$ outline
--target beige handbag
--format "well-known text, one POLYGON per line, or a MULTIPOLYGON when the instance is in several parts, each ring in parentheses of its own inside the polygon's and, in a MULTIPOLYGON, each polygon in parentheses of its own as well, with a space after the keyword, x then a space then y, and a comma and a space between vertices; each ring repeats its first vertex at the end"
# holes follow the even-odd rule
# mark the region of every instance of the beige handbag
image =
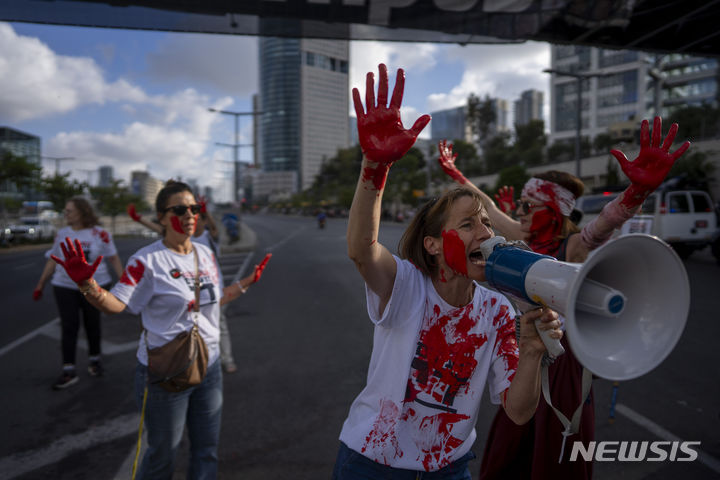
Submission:
POLYGON ((195 268, 195 280, 194 284, 195 296, 195 302, 193 310, 193 327, 188 331, 182 332, 169 342, 157 348, 147 348, 147 331, 145 331, 145 337, 148 359, 148 365, 149 383, 160 386, 170 392, 179 392, 200 384, 206 375, 208 363, 208 352, 207 347, 199 332, 197 320, 197 314, 199 307, 200 286, 197 251, 193 245, 195 268))

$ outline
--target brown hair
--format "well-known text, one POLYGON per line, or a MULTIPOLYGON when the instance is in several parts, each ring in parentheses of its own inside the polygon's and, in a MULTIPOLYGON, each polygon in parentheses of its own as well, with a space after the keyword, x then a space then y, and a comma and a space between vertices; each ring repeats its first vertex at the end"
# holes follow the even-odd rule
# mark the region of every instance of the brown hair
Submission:
POLYGON ((86 198, 77 196, 67 200, 73 203, 74 207, 78 210, 83 228, 89 228, 100 224, 99 219, 95 213, 91 204, 86 198))
POLYGON ((166 183, 165 185, 156 196, 156 211, 159 217, 163 215, 169 199, 172 195, 186 191, 193 194, 192 190, 188 184, 170 179, 166 183))
POLYGON ((447 220, 450 208, 458 199, 467 196, 475 200, 478 213, 483 209, 482 200, 479 194, 466 188, 458 187, 445 193, 438 198, 433 199, 424 204, 413 218, 401 238, 398 247, 399 257, 410 261, 425 274, 432 277, 437 274, 438 267, 433 256, 424 248, 424 238, 428 236, 437 238, 441 237, 443 226, 447 220))
MULTIPOLYGON (((551 170, 545 172, 534 174, 533 177, 555 183, 570 191, 577 200, 584 192, 584 183, 576 176, 566 172, 555 170, 551 170)), ((558 239, 564 239, 573 234, 581 231, 576 224, 572 222, 568 216, 563 216, 563 223, 558 239)))

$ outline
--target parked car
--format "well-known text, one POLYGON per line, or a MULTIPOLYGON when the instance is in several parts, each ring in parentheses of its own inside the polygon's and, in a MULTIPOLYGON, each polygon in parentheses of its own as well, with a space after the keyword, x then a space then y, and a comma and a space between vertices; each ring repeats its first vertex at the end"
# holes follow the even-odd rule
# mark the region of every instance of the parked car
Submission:
POLYGON ((712 243, 713 235, 717 229, 717 218, 712 206, 712 200, 707 192, 700 190, 656 190, 644 202, 640 213, 631 219, 624 225, 621 233, 643 232, 657 236, 672 246, 681 258, 686 258, 691 255, 693 251, 707 247, 712 243))
POLYGON ((57 232, 53 221, 49 218, 34 216, 32 217, 22 217, 19 223, 11 224, 4 228, 4 234, 7 241, 13 242, 25 240, 30 241, 35 241, 52 240, 57 232))
MULTIPOLYGON (((657 236, 672 246, 681 258, 688 258, 695 250, 704 248, 713 242, 713 235, 718 227, 717 220, 710 197, 704 190, 682 190, 660 189, 650 194, 643 204, 640 212, 623 224, 622 228, 612 236, 632 233, 644 233, 657 236)), ((583 227, 597 216, 605 205, 618 196, 620 192, 605 192, 579 197, 576 207, 583 215, 578 227, 583 227)))

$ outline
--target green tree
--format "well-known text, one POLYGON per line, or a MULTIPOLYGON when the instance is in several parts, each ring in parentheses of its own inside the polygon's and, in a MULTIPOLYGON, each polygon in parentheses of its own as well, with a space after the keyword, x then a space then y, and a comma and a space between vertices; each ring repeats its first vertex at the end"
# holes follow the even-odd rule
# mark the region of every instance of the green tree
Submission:
POLYGON ((530 177, 524 166, 518 165, 510 166, 500 170, 496 184, 493 193, 496 193, 502 186, 514 187, 515 192, 521 192, 524 185, 530 177))
POLYGON ((618 163, 614 157, 610 156, 608 159, 606 171, 606 177, 605 186, 620 186, 620 180, 618 167, 618 163))
POLYGON ((510 134, 507 132, 501 132, 486 143, 484 149, 483 156, 487 173, 497 172, 506 167, 519 163, 519 160, 510 145, 510 134))
POLYGON ((125 212, 128 204, 134 203, 139 211, 147 210, 149 207, 141 196, 130 193, 126 186, 124 188, 122 180, 113 180, 109 186, 105 187, 90 187, 91 196, 97 201, 97 208, 100 213, 111 216, 112 228, 112 232, 115 233, 115 222, 116 216, 125 212))
POLYGON ((15 155, 11 152, 3 150, 0 159, 0 184, 5 184, 5 182, 11 182, 16 185, 19 189, 26 187, 32 187, 38 185, 42 168, 40 166, 28 161, 25 157, 15 155))
POLYGON ((700 106, 689 106, 678 109, 672 112, 665 127, 666 131, 672 123, 678 123, 681 136, 676 139, 681 140, 688 138, 695 139, 701 139, 714 136, 720 131, 720 109, 714 107, 708 104, 704 104, 700 106))
POLYGON ((452 141, 453 149, 453 153, 457 154, 456 163, 459 169, 467 176, 480 175, 484 173, 483 165, 479 156, 476 148, 473 144, 460 139, 455 139, 452 141))
POLYGON ((615 142, 616 143, 610 135, 606 133, 601 133, 594 138, 593 143, 593 148, 595 152, 601 153, 606 153, 615 146, 615 142))
POLYGON ((489 95, 485 95, 484 100, 473 94, 469 95, 467 105, 467 117, 471 130, 478 140, 480 145, 484 145, 488 142, 490 127, 497 121, 497 116, 492 99, 489 95))
POLYGON ((687 181, 694 183, 707 185, 708 182, 714 181, 714 177, 715 165, 708 161, 709 153, 716 153, 712 152, 695 151, 691 153, 686 153, 675 162, 668 175, 667 178, 678 176, 684 176, 687 181))
POLYGON ((415 191, 425 190, 427 182, 427 176, 425 170, 426 163, 422 153, 418 148, 412 147, 405 155, 393 164, 390 171, 386 185, 385 194, 388 199, 399 198, 403 203, 415 206, 418 202, 418 198, 414 194, 415 191))
POLYGON ((47 199, 53 203, 55 209, 59 211, 63 210, 66 203, 71 197, 82 194, 87 186, 85 182, 79 182, 76 180, 69 181, 70 172, 63 174, 57 173, 50 177, 43 178, 41 182, 41 189, 47 199))
POLYGON ((527 166, 539 165, 543 163, 544 159, 543 152, 547 142, 547 138, 544 131, 544 122, 541 120, 533 120, 523 125, 515 125, 516 136, 516 140, 513 146, 515 163, 518 163, 527 166))

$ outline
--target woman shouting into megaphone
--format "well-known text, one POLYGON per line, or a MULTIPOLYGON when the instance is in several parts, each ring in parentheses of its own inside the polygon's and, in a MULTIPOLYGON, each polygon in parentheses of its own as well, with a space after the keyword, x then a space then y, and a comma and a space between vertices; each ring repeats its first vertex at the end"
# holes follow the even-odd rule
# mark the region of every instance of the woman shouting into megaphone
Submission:
POLYGON ((479 251, 480 244, 494 235, 480 195, 460 187, 426 203, 411 221, 402 238, 397 257, 378 241, 382 198, 390 167, 412 147, 418 135, 431 118, 424 114, 406 131, 399 116, 404 86, 404 71, 398 70, 394 90, 388 106, 388 74, 385 65, 380 65, 378 93, 376 102, 373 73, 368 73, 364 107, 357 89, 352 90, 363 156, 362 167, 350 213, 347 232, 348 252, 365 282, 368 314, 375 327, 367 385, 352 404, 340 435, 341 444, 332 478, 339 480, 367 478, 416 478, 430 471, 434 479, 470 479, 467 464, 475 455, 471 452, 482 394, 487 383, 493 401, 500 404, 515 423, 527 422, 535 411, 540 392, 540 364, 545 348, 534 326, 535 319, 554 339, 563 336, 556 313, 548 309, 536 310, 519 317, 520 334, 517 340, 514 310, 506 298, 479 285, 484 279, 484 260, 479 251))
MULTIPOLYGON (((581 263, 586 260, 590 252, 605 243, 622 224, 638 212, 643 202, 664 180, 673 164, 690 146, 686 141, 674 152, 669 152, 678 130, 678 124, 672 124, 663 142, 661 118, 656 116, 651 135, 648 120, 641 123, 640 152, 632 163, 619 150, 610 150, 632 183, 619 196, 605 206, 599 216, 580 230, 570 219, 577 198, 583 194, 584 186, 580 179, 566 172, 552 171, 536 174, 525 184, 516 207, 511 189, 502 188, 496 197, 500 206, 465 178, 456 165, 451 145, 441 141, 439 162, 444 171, 458 183, 481 196, 493 225, 509 240, 525 240, 533 251, 553 256, 562 261, 581 263), (516 220, 507 213, 515 209, 516 220)), ((525 425, 517 426, 501 408, 496 415, 486 445, 480 479, 529 478, 536 479, 555 478, 590 479, 592 474, 592 462, 579 461, 569 462, 563 450, 563 425, 556 418, 551 406, 541 399, 535 417, 525 425)), ((582 408, 579 429, 571 439, 581 441, 587 446, 594 438, 594 410, 592 390, 586 398, 582 398, 583 366, 578 362, 565 337, 562 343, 567 352, 548 368, 550 394, 554 406, 570 419, 576 408, 582 408)))

